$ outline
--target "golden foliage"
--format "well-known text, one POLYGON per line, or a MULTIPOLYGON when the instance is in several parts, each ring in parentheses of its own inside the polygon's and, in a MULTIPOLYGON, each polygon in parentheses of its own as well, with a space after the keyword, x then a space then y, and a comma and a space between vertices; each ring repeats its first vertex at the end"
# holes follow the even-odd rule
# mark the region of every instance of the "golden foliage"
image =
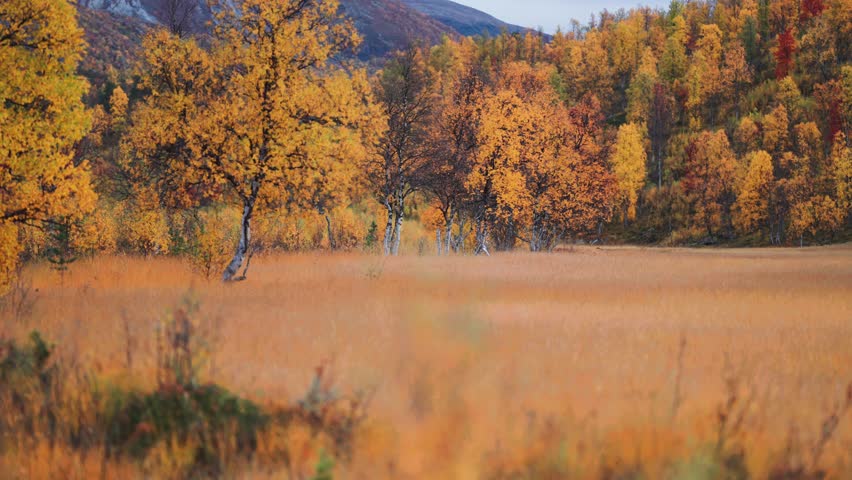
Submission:
POLYGON ((480 221, 493 218, 510 226, 526 239, 534 251, 552 248, 567 235, 583 235, 594 229, 600 222, 608 220, 611 213, 613 179, 602 157, 599 143, 601 131, 600 105, 595 98, 586 98, 578 105, 570 109, 561 104, 550 82, 551 72, 548 68, 534 68, 527 64, 508 65, 503 79, 504 87, 484 100, 481 119, 477 135, 477 155, 467 180, 467 188, 482 210, 478 213, 480 221))
POLYGON ((654 87, 658 80, 657 65, 657 61, 652 49, 649 47, 643 51, 641 63, 627 91, 628 101, 628 113, 627 111, 628 122, 647 124, 650 118, 654 91, 654 87))
POLYGON ((633 220, 636 216, 636 208, 640 192, 645 183, 646 175, 646 164, 647 156, 645 151, 642 132, 639 126, 629 122, 619 128, 616 142, 610 162, 613 168, 613 172, 618 186, 619 196, 625 210, 625 219, 633 220))
POLYGON ((788 76, 778 81, 778 87, 777 98, 782 106, 783 104, 788 115, 795 119, 798 111, 800 110, 802 102, 802 95, 798 86, 792 76, 788 76))
POLYGON ((824 157, 822 136, 815 122, 799 123, 793 129, 797 154, 816 163, 820 163, 819 160, 824 157))
POLYGON ((156 180, 159 193, 170 203, 187 206, 198 202, 199 197, 221 197, 240 205, 244 212, 238 251, 223 278, 231 279, 248 254, 251 240, 249 225, 255 209, 267 205, 305 204, 323 210, 347 189, 351 168, 366 152, 362 140, 368 129, 359 128, 368 119, 370 91, 365 71, 346 71, 328 62, 335 54, 358 41, 354 28, 337 14, 337 2, 313 2, 244 0, 238 12, 225 2, 219 5, 212 49, 204 50, 191 39, 180 39, 158 29, 145 40, 144 83, 152 92, 135 113, 127 145, 133 157, 131 168, 141 179, 151 174, 156 180))
POLYGON ((599 31, 590 31, 583 41, 573 41, 565 45, 563 52, 555 52, 566 84, 573 86, 571 92, 573 100, 578 100, 586 93, 594 95, 598 98, 608 100, 613 98, 614 77, 613 68, 608 57, 605 35, 599 31))
POLYGON ((235 240, 238 234, 239 217, 240 213, 235 209, 204 209, 197 213, 197 217, 193 219, 189 260, 192 268, 206 278, 219 273, 227 263, 235 240))
POLYGON ((818 195, 793 204, 790 214, 790 234, 795 238, 801 239, 806 234, 816 235, 820 232, 829 231, 834 231, 842 225, 846 212, 838 208, 835 200, 830 197, 818 195))
POLYGON ((96 209, 92 213, 73 225, 71 233, 71 246, 74 251, 84 253, 93 253, 110 254, 115 253, 118 246, 123 210, 121 205, 108 204, 104 201, 99 201, 96 209))
POLYGON ((830 159, 833 171, 833 175, 836 189, 835 193, 838 206, 845 213, 847 220, 852 214, 852 150, 848 147, 843 134, 838 134, 834 141, 830 159))
POLYGON ((686 75, 686 79, 689 90, 689 96, 685 106, 690 115, 690 128, 696 130, 700 128, 708 115, 704 110, 712 104, 712 98, 721 93, 724 87, 724 80, 721 69, 722 53, 722 33, 716 24, 701 25, 701 31, 692 60, 686 75))
POLYGON ((18 265, 18 259, 23 247, 19 240, 19 230, 18 226, 12 223, 0 222, 0 296, 4 295, 14 279, 18 265))
POLYGON ((427 229, 436 230, 443 229, 445 226, 445 220, 442 212, 439 206, 433 203, 421 214, 421 221, 427 229))
POLYGON ((109 111, 112 123, 111 127, 115 130, 119 130, 126 124, 128 110, 129 100, 126 94, 122 88, 118 86, 113 91, 109 101, 109 111))
POLYGON ((724 61, 721 73, 722 91, 726 94, 736 110, 739 111, 739 102, 747 87, 753 80, 754 73, 752 68, 747 62, 745 49, 741 44, 737 43, 732 46, 727 48, 724 55, 724 61))
POLYGON ((773 190, 774 175, 771 155, 763 151, 758 151, 749 154, 746 160, 749 166, 734 207, 733 224, 740 232, 750 232, 767 224, 769 217, 770 195, 773 190))
POLYGON ((170 244, 168 223, 165 213, 159 209, 133 209, 128 212, 124 225, 123 237, 127 242, 129 247, 134 251, 150 255, 164 254, 168 253, 170 244))
POLYGON ((686 50, 686 46, 688 39, 687 27, 686 22, 682 15, 678 15, 672 21, 670 29, 671 31, 665 43, 659 66, 660 75, 669 82, 673 82, 680 79, 686 74, 688 67, 688 59, 686 50))
MULTIPOLYGON (((88 112, 80 101, 88 86, 76 73, 84 45, 73 7, 62 2, 9 0, 0 7, 0 67, 9 74, 0 79, 0 121, 5 149, 0 154, 0 222, 35 225, 51 218, 72 226, 73 247, 78 253, 101 251, 185 252, 183 214, 200 208, 233 212, 238 235, 219 236, 233 255, 223 277, 232 279, 254 250, 319 248, 359 244, 364 226, 376 221, 398 242, 401 229, 441 228, 452 245, 495 243, 508 250, 524 239, 535 249, 554 246, 562 237, 600 236, 619 203, 628 222, 608 232, 619 240, 668 241, 698 235, 727 243, 768 223, 771 243, 789 243, 788 224, 820 241, 847 237, 849 204, 846 154, 829 152, 852 122, 852 69, 841 61, 850 55, 845 1, 769 4, 751 1, 737 3, 675 2, 667 12, 639 8, 619 14, 604 13, 587 28, 576 23, 549 42, 531 32, 487 38, 444 38, 437 47, 415 46, 391 58, 374 78, 342 57, 361 40, 336 1, 263 0, 213 1, 209 36, 173 35, 164 29, 151 29, 141 45, 139 66, 131 72, 108 68, 109 86, 98 84, 86 98, 94 104, 88 112), (773 80, 772 51, 781 35, 796 52, 789 59, 792 74, 773 80), (749 172, 757 151, 764 151, 773 159, 771 202, 755 202, 767 181, 766 170, 749 172), (377 201, 367 219, 349 207, 369 195, 377 201), (98 203, 89 181, 91 176, 109 201, 98 203), (424 216, 416 209, 421 199, 437 209, 424 216), (649 183, 645 151, 649 151, 653 181, 649 183), (730 145, 724 145, 719 129, 727 131, 730 145), (136 189, 146 189, 144 198, 133 198, 136 189), (473 223, 477 239, 466 238, 473 223)), ((27 227, 16 236, 27 243, 4 254, 43 256, 48 237, 27 227)))
POLYGON ((779 105, 771 112, 763 118, 763 149, 771 153, 776 153, 782 151, 786 148, 789 136, 789 123, 787 110, 783 104, 779 105))
MULTIPOLYGON (((0 224, 5 240, 14 240, 17 228, 9 223, 38 223, 53 217, 78 218, 95 208, 96 196, 91 186, 88 162, 73 162, 74 145, 84 137, 90 127, 90 117, 81 100, 88 87, 87 82, 75 72, 84 49, 83 32, 77 25, 74 4, 50 0, 8 0, 0 3, 0 83, 0 132, 3 138, 0 153, 0 224)), ((18 259, 7 255, 16 255, 20 248, 5 244, 0 259, 4 273, 9 272, 18 259)))
POLYGON ((698 135, 688 146, 687 171, 683 184, 693 203, 696 223, 704 228, 707 234, 713 236, 720 229, 727 226, 730 220, 730 207, 733 202, 737 168, 736 158, 730 147, 727 136, 724 131, 720 130, 714 133, 705 131, 698 135))
POLYGON ((758 126, 750 117, 744 117, 740 122, 734 134, 734 141, 738 151, 743 153, 755 151, 759 148, 761 136, 758 126))
POLYGON ((165 210, 160 207, 156 200, 155 195, 150 189, 140 187, 135 190, 135 200, 132 204, 126 205, 121 213, 123 220, 121 224, 121 237, 123 241, 131 249, 146 255, 168 254, 171 243, 169 223, 165 210))
POLYGON ((346 251, 355 249, 361 246, 368 232, 368 226, 362 217, 355 211, 351 208, 341 206, 334 209, 329 215, 329 219, 332 225, 332 235, 334 236, 337 249, 346 251))

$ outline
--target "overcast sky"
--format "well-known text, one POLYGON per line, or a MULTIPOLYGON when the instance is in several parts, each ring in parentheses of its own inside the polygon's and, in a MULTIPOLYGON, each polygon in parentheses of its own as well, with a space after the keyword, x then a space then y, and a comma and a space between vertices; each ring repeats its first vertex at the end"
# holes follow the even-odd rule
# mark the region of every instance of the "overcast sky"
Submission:
POLYGON ((667 0, 588 0, 583 1, 571 0, 453 0, 458 3, 465 4, 490 14, 506 22, 531 28, 541 27, 546 33, 555 33, 557 26, 568 26, 571 19, 576 19, 583 24, 588 23, 591 13, 598 13, 605 8, 612 11, 622 8, 628 9, 639 5, 666 6, 671 2, 667 0))

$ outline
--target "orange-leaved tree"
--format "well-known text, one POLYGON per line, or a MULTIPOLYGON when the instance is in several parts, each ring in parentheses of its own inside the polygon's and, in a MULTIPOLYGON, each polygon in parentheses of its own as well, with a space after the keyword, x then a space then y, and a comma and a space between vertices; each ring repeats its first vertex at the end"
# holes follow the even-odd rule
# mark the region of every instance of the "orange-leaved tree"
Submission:
POLYGON ((564 107, 551 83, 555 71, 546 66, 534 66, 524 63, 512 63, 504 66, 498 91, 485 99, 478 136, 477 155, 467 183, 475 208, 477 253, 488 253, 489 229, 500 229, 503 248, 511 248, 516 238, 524 239, 533 251, 551 250, 567 235, 582 234, 594 229, 609 218, 615 194, 612 174, 607 167, 602 135, 603 119, 597 99, 587 96, 572 108, 564 107))
POLYGON ((446 38, 441 45, 433 49, 430 56, 430 62, 436 72, 436 88, 439 94, 434 117, 430 130, 430 142, 433 146, 427 180, 427 189, 437 200, 436 206, 444 216, 444 253, 460 252, 467 233, 471 211, 466 181, 475 159, 479 144, 478 134, 482 117, 482 107, 485 97, 491 92, 486 80, 486 70, 475 59, 472 51, 475 47, 471 39, 463 39, 458 44, 446 38))
POLYGON ((730 219, 730 210, 735 198, 734 186, 737 167, 736 158, 731 148, 726 133, 722 130, 714 132, 704 131, 693 140, 687 148, 687 171, 682 184, 691 200, 696 224, 702 226, 711 238, 722 228, 731 226, 730 219))
POLYGON ((91 187, 88 163, 74 161, 74 147, 88 132, 91 121, 89 112, 83 107, 82 98, 88 87, 87 82, 75 72, 84 49, 83 33, 77 24, 75 7, 69 2, 49 0, 4 0, 0 5, 0 124, 0 292, 11 279, 18 262, 21 246, 18 241, 19 226, 25 224, 42 226, 47 222, 60 217, 66 222, 94 209, 97 197, 91 187))
POLYGON ((364 127, 371 112, 370 90, 365 71, 347 70, 330 62, 339 52, 356 44, 359 40, 352 25, 338 14, 338 1, 300 0, 243 0, 234 2, 215 2, 215 25, 210 49, 202 49, 193 39, 182 39, 162 30, 152 33, 145 42, 144 85, 151 93, 135 113, 127 146, 131 154, 131 169, 156 173, 161 195, 174 203, 193 204, 206 197, 235 202, 242 208, 239 241, 234 255, 223 274, 224 281, 244 278, 251 252, 251 219, 259 207, 287 205, 304 198, 333 198, 337 195, 318 195, 317 189, 340 189, 335 180, 349 175, 327 175, 340 162, 358 162, 366 153, 364 136, 374 130, 364 127))
POLYGON ((835 139, 830 157, 830 160, 833 172, 835 187, 835 195, 838 206, 845 212, 845 217, 847 221, 852 220, 852 150, 847 146, 846 141, 842 133, 839 133, 835 139))
POLYGON ((690 67, 687 72, 687 78, 689 93, 686 103, 686 107, 689 113, 690 126, 695 129, 704 125, 708 121, 712 121, 719 106, 720 96, 724 87, 724 81, 721 68, 722 58, 722 33, 716 24, 701 25, 701 34, 697 42, 690 67))
POLYGON ((504 66, 498 92, 492 101, 487 102, 480 131, 480 153, 490 152, 497 162, 497 167, 491 172, 496 203, 491 220, 494 224, 495 244, 501 249, 511 249, 518 238, 525 238, 534 252, 544 246, 545 219, 554 212, 550 211, 551 203, 545 198, 557 185, 561 159, 557 152, 555 123, 559 123, 560 105, 556 93, 549 83, 555 74, 553 67, 541 65, 535 67, 523 62, 514 62, 504 66))
POLYGON ((749 154, 747 158, 749 166, 738 195, 734 207, 733 223, 737 230, 743 233, 749 233, 757 229, 762 229, 769 226, 770 204, 770 197, 773 191, 774 175, 771 155, 764 151, 757 151, 749 154))
POLYGON ((548 136, 548 149, 540 158, 540 163, 525 172, 528 188, 533 192, 534 206, 529 241, 532 250, 552 250, 565 238, 583 236, 600 229, 611 218, 617 195, 616 181, 607 163, 607 152, 603 147, 603 116, 600 111, 600 105, 595 98, 587 96, 571 108, 566 108, 561 105, 550 111, 552 132, 548 136))
POLYGON ((513 91, 504 89, 495 93, 484 100, 480 127, 477 136, 479 148, 467 180, 467 187, 475 204, 474 215, 476 242, 476 254, 489 254, 487 242, 490 224, 495 220, 499 204, 498 200, 505 205, 508 199, 512 199, 511 206, 505 209, 517 208, 529 200, 522 186, 522 181, 517 171, 518 164, 521 160, 521 142, 524 136, 534 134, 534 127, 530 115, 534 113, 513 91))

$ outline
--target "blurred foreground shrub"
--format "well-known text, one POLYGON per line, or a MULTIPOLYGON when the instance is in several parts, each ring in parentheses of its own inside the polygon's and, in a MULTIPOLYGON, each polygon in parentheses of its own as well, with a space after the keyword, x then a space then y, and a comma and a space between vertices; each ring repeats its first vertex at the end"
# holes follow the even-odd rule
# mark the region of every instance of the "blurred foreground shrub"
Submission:
POLYGON ((335 458, 349 458, 358 427, 366 419, 367 395, 346 396, 337 393, 325 367, 319 368, 304 398, 286 405, 261 405, 214 383, 200 381, 199 372, 210 343, 201 338, 196 304, 185 300, 159 327, 156 388, 148 390, 98 377, 75 360, 57 355, 55 347, 34 331, 24 343, 0 338, 0 471, 4 465, 17 467, 39 461, 38 469, 22 469, 20 474, 0 472, 1 478, 54 478, 59 471, 47 465, 56 462, 99 466, 97 475, 84 467, 78 475, 66 472, 66 478, 105 477, 122 465, 131 465, 135 476, 153 478, 193 478, 230 477, 260 461, 268 469, 293 472, 299 478, 331 478, 335 458), (93 456, 101 461, 86 462, 93 456), (71 462, 68 458, 83 459, 71 462))

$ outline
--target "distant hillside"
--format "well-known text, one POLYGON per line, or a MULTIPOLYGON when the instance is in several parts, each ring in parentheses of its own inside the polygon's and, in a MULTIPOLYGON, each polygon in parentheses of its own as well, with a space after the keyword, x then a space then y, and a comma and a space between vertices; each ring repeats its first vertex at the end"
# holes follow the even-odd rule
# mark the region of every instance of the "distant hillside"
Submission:
POLYGON ((494 37, 505 30, 511 33, 528 31, 528 29, 504 22, 490 15, 470 7, 447 0, 402 0, 403 3, 445 25, 462 35, 469 36, 480 35, 486 33, 494 37))
MULTIPOLYGON (((364 40, 357 54, 360 59, 367 61, 378 59, 395 50, 403 48, 414 40, 431 44, 439 42, 443 35, 497 35, 503 30, 520 33, 524 28, 508 24, 478 10, 446 0, 341 0, 341 11, 352 19, 364 40)), ((169 0, 79 0, 81 20, 89 35, 91 44, 111 43, 118 46, 134 36, 141 25, 167 22, 169 0), (120 38, 110 39, 112 34, 118 34, 120 38), (86 10, 99 11, 99 15, 86 10), (101 12, 108 12, 114 15, 106 15, 101 12)), ((204 0, 176 0, 183 5, 190 5, 195 8, 187 29, 193 31, 202 31, 211 16, 204 0)))
POLYGON ((389 52, 403 48, 415 40, 431 44, 438 43, 443 35, 454 35, 459 33, 454 29, 396 0, 341 0, 341 11, 351 18, 364 39, 357 56, 364 61, 384 56, 389 52))
POLYGON ((110 76, 130 67, 135 59, 143 37, 150 25, 136 17, 116 14, 107 11, 95 10, 83 7, 79 9, 78 22, 83 29, 88 46, 86 53, 79 67, 80 72, 85 76, 97 87, 101 86, 110 80, 110 76))

